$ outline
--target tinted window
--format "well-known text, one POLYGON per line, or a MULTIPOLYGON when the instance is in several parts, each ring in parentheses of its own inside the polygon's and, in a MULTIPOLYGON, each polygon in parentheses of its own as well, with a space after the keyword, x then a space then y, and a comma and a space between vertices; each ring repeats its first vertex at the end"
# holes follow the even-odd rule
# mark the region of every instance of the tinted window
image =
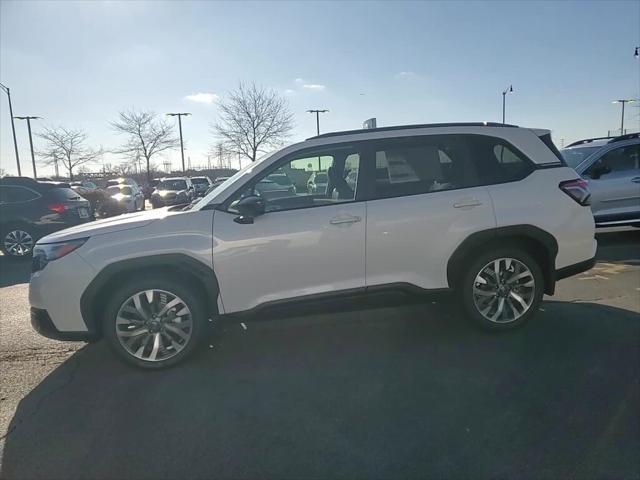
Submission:
POLYGON ((492 137, 478 135, 468 136, 468 142, 472 155, 473 162, 477 170, 479 184, 487 185, 521 180, 533 171, 533 166, 529 160, 513 146, 500 139, 492 137))
POLYGON ((16 203, 28 201, 33 200, 39 197, 40 195, 26 188, 18 187, 2 186, 4 187, 0 187, 0 202, 7 203, 16 203))
POLYGON ((162 190, 184 190, 188 187, 185 180, 175 179, 177 180, 163 180, 157 185, 157 189, 162 190))
POLYGON ((59 201, 74 200, 80 200, 81 198, 78 193, 70 188, 51 188, 49 191, 49 195, 54 199, 59 201))
POLYGON ((210 183, 204 178, 192 178, 191 180, 193 184, 203 184, 207 185, 210 183))
POLYGON ((476 179, 474 166, 464 136, 458 135, 434 135, 417 138, 392 140, 382 143, 376 148, 375 159, 375 178, 373 192, 373 198, 384 198, 418 194, 462 188, 473 185, 476 179))
POLYGON ((596 151, 600 149, 600 147, 594 146, 589 147, 582 147, 565 149, 561 152, 564 159, 568 166, 575 168, 581 163, 588 157, 596 151))
MULTIPOLYGON (((600 160, 595 162, 610 170, 610 173, 617 172, 625 172, 635 170, 639 168, 640 144, 636 144, 623 147, 617 148, 608 152, 602 156, 600 160)), ((606 173, 601 176, 605 177, 606 173)))
POLYGON ((257 178, 232 201, 229 210, 235 213, 234 205, 238 200, 246 196, 255 195, 261 196, 265 201, 266 211, 270 212, 336 204, 343 202, 353 201, 356 197, 357 177, 360 161, 360 155, 351 147, 343 147, 327 151, 322 151, 312 154, 298 156, 261 175, 257 178), (314 175, 326 175, 328 179, 328 185, 320 189, 309 188, 308 181, 314 175))

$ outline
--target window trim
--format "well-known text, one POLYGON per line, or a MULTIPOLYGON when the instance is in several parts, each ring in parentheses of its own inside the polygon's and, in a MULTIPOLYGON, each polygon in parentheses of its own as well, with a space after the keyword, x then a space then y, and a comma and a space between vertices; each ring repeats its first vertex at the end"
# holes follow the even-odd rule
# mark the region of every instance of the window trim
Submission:
POLYGON ((265 178, 284 165, 305 155, 313 156, 316 152, 321 155, 322 153, 332 149, 344 149, 351 148, 360 155, 357 181, 354 199, 330 204, 307 206, 265 212, 265 214, 272 214, 291 211, 351 204, 366 201, 363 184, 361 185, 362 180, 363 166, 366 162, 364 153, 366 150, 368 141, 360 141, 356 142, 343 142, 303 148, 290 153, 277 160, 256 175, 253 176, 233 191, 224 202, 216 206, 215 210, 219 210, 236 216, 238 213, 229 210, 230 205, 235 200, 237 195, 242 191, 257 184, 259 180, 265 178))
POLYGON ((34 197, 28 200, 17 201, 9 202, 0 200, 0 205, 13 205, 27 203, 38 200, 43 196, 38 192, 28 187, 23 186, 19 185, 2 185, 1 188, 8 188, 21 189, 29 191, 36 195, 34 197))

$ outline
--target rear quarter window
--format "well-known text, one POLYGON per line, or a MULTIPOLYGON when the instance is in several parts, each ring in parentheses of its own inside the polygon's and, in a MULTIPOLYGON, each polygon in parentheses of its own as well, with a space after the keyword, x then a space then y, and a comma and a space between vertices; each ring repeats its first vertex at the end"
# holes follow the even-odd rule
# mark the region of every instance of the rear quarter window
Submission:
POLYGON ((470 136, 468 139, 470 149, 473 153, 474 161, 480 184, 487 185, 511 182, 521 180, 530 174, 534 169, 533 163, 513 146, 503 140, 497 138, 485 136, 470 136))

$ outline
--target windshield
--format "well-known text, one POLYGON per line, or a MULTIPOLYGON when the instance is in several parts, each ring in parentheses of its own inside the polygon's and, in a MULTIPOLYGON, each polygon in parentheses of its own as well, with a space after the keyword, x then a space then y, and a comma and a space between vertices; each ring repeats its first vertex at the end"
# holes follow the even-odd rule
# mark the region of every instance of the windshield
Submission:
POLYGON ((210 183, 204 178, 192 178, 191 180, 193 184, 197 184, 202 185, 202 184, 207 185, 210 183))
POLYGON ((561 153, 568 166, 575 168, 581 163, 588 157, 596 151, 600 149, 600 147, 594 146, 588 146, 590 147, 571 148, 562 150, 561 153))
POLYGON ((131 187, 125 186, 121 186, 117 185, 115 186, 111 186, 107 188, 107 192, 111 195, 119 194, 120 193, 124 195, 132 195, 132 191, 131 187))
POLYGON ((169 180, 164 180, 159 183, 156 188, 159 190, 185 190, 187 187, 186 181, 179 179, 167 179, 169 180))

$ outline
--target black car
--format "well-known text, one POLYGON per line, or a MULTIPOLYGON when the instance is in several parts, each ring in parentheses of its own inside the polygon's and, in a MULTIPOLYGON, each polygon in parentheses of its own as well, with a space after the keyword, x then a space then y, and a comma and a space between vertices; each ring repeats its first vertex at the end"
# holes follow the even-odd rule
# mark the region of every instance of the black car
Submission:
POLYGON ((195 190, 189 178, 185 177, 174 177, 170 178, 164 178, 157 184, 151 197, 151 201, 153 208, 158 208, 163 206, 185 204, 190 203, 195 197, 195 190))
POLYGON ((35 241, 48 234, 75 225, 89 221, 93 219, 90 203, 66 183, 36 181, 32 179, 23 177, 6 177, 0 180, 0 247, 5 255, 15 258, 30 257, 35 241))
POLYGON ((191 181, 194 187, 195 195, 198 197, 203 197, 208 190, 212 183, 209 177, 205 176, 201 176, 199 177, 191 177, 191 181))

